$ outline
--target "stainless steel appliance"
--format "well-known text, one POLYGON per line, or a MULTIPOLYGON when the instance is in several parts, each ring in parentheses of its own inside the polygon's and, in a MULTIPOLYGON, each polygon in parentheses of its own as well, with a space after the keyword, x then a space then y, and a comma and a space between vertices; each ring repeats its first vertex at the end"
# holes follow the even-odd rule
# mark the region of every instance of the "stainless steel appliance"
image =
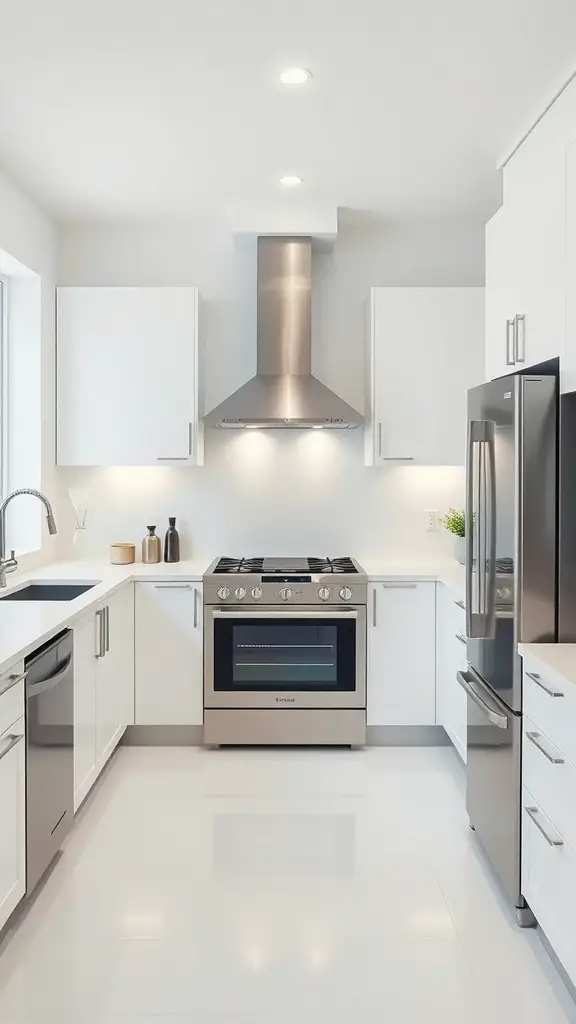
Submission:
POLYGON ((536 373, 498 379, 468 392, 467 498, 466 503, 467 546, 466 599, 468 670, 457 675, 468 696, 467 808, 472 826, 516 907, 520 924, 531 922, 520 892, 522 692, 522 670, 517 648, 519 642, 555 642, 557 634, 557 378, 536 373))
POLYGON ((366 624, 367 576, 352 558, 252 558, 222 558, 213 562, 204 576, 204 739, 207 744, 308 744, 361 745, 366 738, 366 624))
POLYGON ((73 823, 73 631, 66 630, 45 644, 26 659, 26 747, 27 895, 31 894, 62 844, 73 823))

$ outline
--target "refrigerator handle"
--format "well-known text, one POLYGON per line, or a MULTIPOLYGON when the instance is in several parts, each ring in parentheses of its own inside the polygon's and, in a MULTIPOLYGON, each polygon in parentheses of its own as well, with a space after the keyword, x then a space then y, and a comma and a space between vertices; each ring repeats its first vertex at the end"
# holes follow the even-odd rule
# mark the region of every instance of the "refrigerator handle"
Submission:
POLYGON ((466 560, 465 565, 465 602, 466 624, 466 636, 470 637, 472 633, 472 619, 473 579, 472 575, 474 543, 474 515, 473 511, 474 491, 474 460, 473 437, 473 422, 469 421, 468 429, 466 467, 466 496, 465 519, 466 560))
POLYGON ((497 527, 496 504, 497 496, 496 487, 495 443, 494 427, 491 423, 491 436, 486 443, 488 454, 488 486, 487 491, 489 498, 487 516, 487 525, 489 540, 487 547, 487 579, 485 612, 486 616, 486 635, 493 638, 495 634, 496 624, 495 614, 496 594, 496 531, 497 527))
POLYGON ((466 530, 466 637, 473 639, 486 637, 486 624, 490 611, 490 590, 494 568, 492 556, 495 551, 496 534, 495 529, 495 473, 493 445, 494 435, 494 423, 487 420, 471 420, 469 424, 467 460, 466 530), (475 481, 475 445, 478 445, 478 473, 475 481), (488 478, 492 494, 489 507, 487 503, 488 478), (474 535, 477 539, 476 559, 474 557, 474 535), (476 595, 474 591, 474 571, 477 579, 476 595), (490 551, 488 554, 488 537, 490 537, 490 551), (488 464, 485 458, 488 451, 488 464))

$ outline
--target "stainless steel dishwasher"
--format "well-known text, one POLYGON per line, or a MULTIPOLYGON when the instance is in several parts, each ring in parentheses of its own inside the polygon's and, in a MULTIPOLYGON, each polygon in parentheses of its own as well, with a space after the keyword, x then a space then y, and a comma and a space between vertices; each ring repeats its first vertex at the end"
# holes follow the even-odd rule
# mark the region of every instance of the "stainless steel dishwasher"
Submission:
POLYGON ((31 894, 54 857, 73 824, 73 632, 66 629, 29 656, 25 661, 26 677, 26 747, 27 895, 31 894))

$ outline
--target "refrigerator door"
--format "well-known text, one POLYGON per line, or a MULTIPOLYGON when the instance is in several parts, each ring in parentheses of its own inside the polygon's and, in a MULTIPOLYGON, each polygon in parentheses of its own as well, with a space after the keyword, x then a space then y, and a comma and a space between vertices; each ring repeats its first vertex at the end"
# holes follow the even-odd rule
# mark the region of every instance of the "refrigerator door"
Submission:
POLYGON ((530 375, 502 378, 468 391, 467 499, 466 504, 467 544, 467 655, 470 666, 504 703, 517 713, 522 709, 521 664, 517 650, 518 642, 554 642, 556 635, 556 556, 557 448, 556 377, 530 375))
POLYGON ((468 696, 467 709, 467 807, 470 823, 514 904, 519 907, 524 903, 520 893, 520 815, 522 718, 511 711, 495 697, 472 671, 458 672, 458 680, 468 696))

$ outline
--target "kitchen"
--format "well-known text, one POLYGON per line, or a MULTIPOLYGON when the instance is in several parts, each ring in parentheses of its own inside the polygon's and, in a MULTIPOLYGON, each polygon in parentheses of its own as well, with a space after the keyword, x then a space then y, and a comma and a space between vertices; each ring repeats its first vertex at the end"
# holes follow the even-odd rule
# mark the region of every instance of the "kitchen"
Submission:
MULTIPOLYGON (((0 177, 0 272, 8 298, 7 492, 32 486, 50 498, 58 533, 49 533, 40 502, 23 496, 8 505, 7 532, 5 598, 0 598, 0 715, 3 821, 10 821, 1 868, 0 1010, 6 1020, 271 1019, 337 1019, 359 1008, 368 1019, 386 1007, 403 1019, 484 1019, 571 1020, 570 854, 571 666, 569 644, 523 648, 525 715, 523 892, 542 928, 518 929, 513 903, 483 851, 487 835, 469 831, 464 762, 471 751, 465 692, 457 677, 468 672, 476 637, 465 574, 440 519, 466 502, 466 392, 488 380, 554 359, 561 392, 572 392, 570 125, 575 100, 572 82, 504 168, 504 207, 493 158, 479 201, 454 211, 459 146, 441 154, 428 183, 405 174, 404 210, 397 190, 395 212, 365 213, 374 181, 366 179, 365 208, 337 187, 340 169, 319 189, 311 162, 302 168, 303 185, 283 192, 274 175, 244 190, 245 207, 218 208, 222 169, 213 153, 197 207, 181 216, 128 161, 144 158, 134 119, 122 174, 98 177, 65 138, 67 166, 24 160, 32 144, 45 142, 50 120, 32 119, 26 139, 7 112, 2 156, 14 178, 0 177), (284 750, 270 731, 247 737, 206 730, 230 681, 230 661, 219 674, 206 637, 233 622, 244 677, 280 639, 277 624, 245 627, 240 618, 256 609, 320 615, 323 648, 351 650, 340 628, 354 623, 356 655, 365 634, 365 658, 344 669, 339 698, 358 697, 364 731, 339 733, 332 748, 316 733, 295 735, 284 750), (258 237, 311 237, 311 373, 366 423, 353 429, 220 429, 208 417, 258 372, 258 237), (57 748, 68 752, 70 830, 49 870, 26 900, 26 829, 41 819, 25 787, 51 794, 48 771, 35 771, 35 712, 27 705, 27 689, 37 685, 32 658, 62 637, 56 673, 70 689, 68 628, 73 631, 73 718, 57 748), (172 515, 181 534, 180 562, 110 566, 110 544, 131 541, 137 550, 150 522, 162 537, 172 515), (29 584, 90 588, 68 601, 11 599, 29 584), (221 557, 264 560, 235 574, 232 587, 217 566, 221 557)), ((497 88, 489 109, 505 153, 551 97, 568 52, 554 53, 499 122, 497 88)), ((309 133, 325 86, 321 65, 310 58, 311 75, 297 88, 263 75, 289 123, 309 133)), ((49 59, 39 74, 54 110, 82 111, 49 59)), ((102 40, 68 12, 91 86, 102 81, 91 60, 102 40)), ((561 447, 560 519, 568 522, 572 500, 561 447)), ((16 13, 10 70, 29 44, 16 13)), ((132 25, 118 17, 118 52, 132 53, 132 25)), ((168 26, 155 24, 160 36, 140 41, 165 59, 168 26)), ((174 169, 182 165, 151 104, 151 115, 174 169)), ((132 72, 142 85, 167 86, 133 57, 132 72)), ((96 116, 93 143, 122 146, 96 116)), ((315 650, 313 670, 328 687, 333 681, 315 650)), ((562 403, 560 431, 567 437, 572 403, 562 403)), ((307 730, 323 709, 298 709, 307 730)), ((568 545, 559 581, 570 589, 568 545)), ((453 137, 453 113, 434 125, 453 137)), ((172 183, 181 198, 185 185, 180 169, 172 183)), ((109 112, 107 97, 83 97, 109 112)), ((308 646, 310 634, 295 633, 297 645, 308 646)), ((283 155, 271 139, 272 166, 283 155)), ((503 94, 510 69, 501 65, 503 94)))

